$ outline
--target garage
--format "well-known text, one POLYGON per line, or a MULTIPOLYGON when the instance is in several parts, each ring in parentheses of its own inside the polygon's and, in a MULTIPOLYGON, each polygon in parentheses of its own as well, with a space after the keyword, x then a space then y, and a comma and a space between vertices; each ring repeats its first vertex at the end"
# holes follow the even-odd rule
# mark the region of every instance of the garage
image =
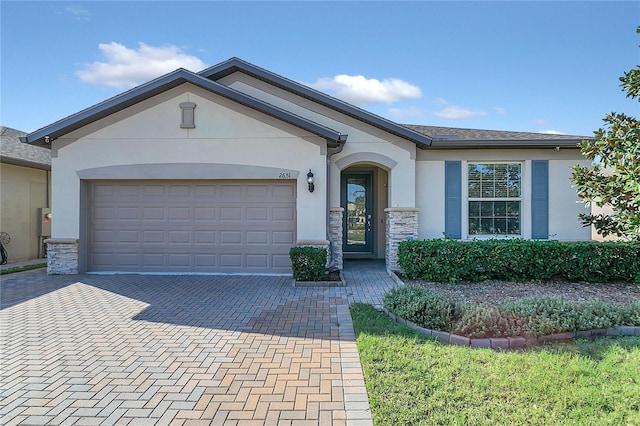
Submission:
POLYGON ((143 180, 139 181, 87 181, 86 212, 87 272, 201 273, 260 273, 291 274, 289 250, 296 243, 296 189, 294 180, 244 180, 168 181, 143 180))

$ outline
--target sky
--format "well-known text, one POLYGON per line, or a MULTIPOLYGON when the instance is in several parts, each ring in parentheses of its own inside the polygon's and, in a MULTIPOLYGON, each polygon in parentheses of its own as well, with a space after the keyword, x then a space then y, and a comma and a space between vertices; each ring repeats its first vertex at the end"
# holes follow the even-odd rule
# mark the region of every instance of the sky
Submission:
POLYGON ((398 123, 467 128, 565 134, 589 136, 603 124, 602 120, 610 110, 638 116, 638 100, 627 99, 618 78, 640 63, 640 37, 635 31, 640 22, 640 1, 472 1, 352 1, 255 1, 152 1, 0 1, 0 125, 31 132, 180 67, 196 72, 235 57, 309 86, 398 123))

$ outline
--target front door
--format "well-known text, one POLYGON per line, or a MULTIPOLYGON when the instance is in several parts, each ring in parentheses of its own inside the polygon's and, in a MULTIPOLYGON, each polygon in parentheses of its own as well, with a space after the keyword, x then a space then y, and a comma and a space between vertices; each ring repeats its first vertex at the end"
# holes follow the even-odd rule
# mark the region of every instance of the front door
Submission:
POLYGON ((373 250, 372 241, 373 231, 372 227, 375 222, 372 217, 372 172, 353 172, 342 174, 341 197, 341 203, 345 213, 343 237, 343 252, 347 254, 351 253, 364 255, 373 254, 373 250))

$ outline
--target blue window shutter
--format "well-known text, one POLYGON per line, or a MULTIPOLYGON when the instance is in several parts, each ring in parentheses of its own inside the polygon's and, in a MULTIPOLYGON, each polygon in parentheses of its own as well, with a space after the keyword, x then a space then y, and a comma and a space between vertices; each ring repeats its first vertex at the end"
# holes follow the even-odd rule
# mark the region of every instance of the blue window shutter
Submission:
POLYGON ((549 223, 549 167, 548 160, 534 160, 531 162, 532 170, 531 205, 531 238, 536 239, 548 239, 549 233, 548 227, 549 223))
POLYGON ((460 161, 445 161, 445 235, 450 238, 461 239, 462 206, 462 173, 460 161))

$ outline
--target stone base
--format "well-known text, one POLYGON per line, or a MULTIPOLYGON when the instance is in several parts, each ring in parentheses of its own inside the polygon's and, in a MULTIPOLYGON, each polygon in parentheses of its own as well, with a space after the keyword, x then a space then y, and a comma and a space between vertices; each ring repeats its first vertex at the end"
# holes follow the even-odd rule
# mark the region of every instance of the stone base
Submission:
POLYGON ((51 238, 44 241, 47 246, 47 273, 51 275, 71 275, 78 274, 78 239, 55 239, 51 238))
POLYGON ((343 213, 344 209, 341 207, 332 207, 330 211, 329 232, 333 240, 332 248, 335 261, 335 267, 339 270, 343 270, 343 255, 342 244, 343 222, 343 213))
POLYGON ((398 262, 398 246, 400 242, 407 240, 415 240, 418 236, 418 218, 419 208, 385 208, 386 218, 386 241, 385 256, 386 266, 388 270, 400 270, 398 262))

